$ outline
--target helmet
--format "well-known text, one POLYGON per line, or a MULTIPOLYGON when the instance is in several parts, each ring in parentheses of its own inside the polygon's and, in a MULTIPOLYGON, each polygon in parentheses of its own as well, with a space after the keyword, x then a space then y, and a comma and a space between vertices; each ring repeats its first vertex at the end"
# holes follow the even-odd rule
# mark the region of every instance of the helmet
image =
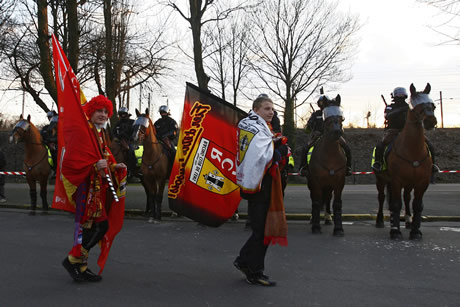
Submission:
POLYGON ((163 113, 164 112, 169 114, 170 112, 170 110, 168 106, 167 105, 163 105, 159 107, 159 113, 163 113))
POLYGON ((320 108, 321 110, 325 107, 325 103, 331 100, 325 95, 321 95, 318 100, 317 103, 317 104, 320 108))
POLYGON ((408 98, 408 95, 406 89, 402 87, 397 87, 393 90, 392 95, 392 97, 395 98, 399 97, 400 98, 404 98, 404 99, 408 98))
POLYGON ((123 114, 129 114, 128 112, 128 108, 126 107, 121 107, 118 111, 118 115, 121 116, 123 114))

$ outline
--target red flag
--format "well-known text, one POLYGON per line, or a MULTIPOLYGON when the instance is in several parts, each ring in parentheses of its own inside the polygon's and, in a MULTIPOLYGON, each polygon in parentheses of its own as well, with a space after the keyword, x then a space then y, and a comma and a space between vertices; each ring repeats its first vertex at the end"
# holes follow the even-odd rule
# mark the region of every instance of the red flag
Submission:
POLYGON ((191 84, 187 83, 183 114, 176 156, 169 182, 168 192, 169 206, 172 210, 206 225, 213 226, 219 226, 232 216, 237 208, 241 199, 239 188, 236 182, 236 167, 235 162, 237 146, 237 122, 247 115, 241 110, 215 96, 201 90, 191 84))
MULTIPOLYGON (((99 146, 99 140, 90 126, 82 107, 86 102, 78 81, 59 43, 53 33, 52 37, 54 65, 58 96, 58 164, 56 170, 56 181, 52 208, 60 209, 75 212, 75 201, 73 197, 78 186, 86 180, 94 169, 94 163, 103 158, 99 146)), ((122 229, 125 205, 125 196, 126 170, 124 169, 115 173, 116 180, 115 187, 119 201, 106 206, 111 209, 108 212, 109 229, 101 241, 101 253, 98 260, 101 274, 115 235, 122 229)), ((117 163, 110 152, 109 162, 117 163)))
POLYGON ((56 181, 52 207, 57 209, 61 209, 74 212, 75 206, 72 196, 76 189, 89 175, 94 163, 102 158, 93 132, 88 124, 88 121, 81 105, 87 102, 80 100, 81 92, 79 83, 59 43, 53 33, 52 37, 53 53, 58 99, 58 164, 56 170, 56 181))

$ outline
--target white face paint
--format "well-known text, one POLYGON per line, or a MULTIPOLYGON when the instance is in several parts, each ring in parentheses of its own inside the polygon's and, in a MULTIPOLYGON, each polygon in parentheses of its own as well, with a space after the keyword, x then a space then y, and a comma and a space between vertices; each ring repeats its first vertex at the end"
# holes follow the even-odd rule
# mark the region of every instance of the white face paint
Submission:
POLYGON ((342 109, 338 106, 331 106, 324 108, 323 113, 323 118, 324 120, 329 117, 334 116, 341 116, 343 119, 343 113, 342 109))

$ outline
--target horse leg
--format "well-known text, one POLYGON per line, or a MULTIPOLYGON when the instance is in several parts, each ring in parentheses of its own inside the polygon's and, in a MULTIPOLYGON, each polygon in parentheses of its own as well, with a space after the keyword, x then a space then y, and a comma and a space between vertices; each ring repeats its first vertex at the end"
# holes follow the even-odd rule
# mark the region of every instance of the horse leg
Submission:
POLYGON ((407 229, 411 229, 412 218, 411 217, 410 201, 411 197, 411 190, 413 189, 405 188, 403 194, 405 209, 405 228, 407 229))
POLYGON ((312 217, 311 221, 312 227, 312 233, 315 234, 319 234, 321 233, 320 216, 321 202, 318 200, 312 200, 312 217))
POLYGON ((150 196, 148 190, 148 189, 142 176, 141 181, 141 183, 144 189, 146 196, 146 202, 145 211, 144 213, 147 217, 150 209, 150 196))
POLYGON ((421 221, 421 216, 423 209, 423 195, 426 189, 425 189, 421 191, 416 190, 414 194, 413 207, 413 219, 409 238, 412 240, 418 240, 422 239, 422 232, 420 231, 421 221))
POLYGON ((42 203, 42 210, 43 214, 47 214, 48 212, 47 192, 47 177, 46 179, 41 181, 40 184, 40 195, 42 203))
POLYGON ((326 225, 330 225, 332 224, 331 211, 331 205, 332 193, 332 189, 328 188, 324 188, 322 192, 322 203, 325 208, 324 219, 324 224, 326 225))
POLYGON ((393 239, 402 239, 402 234, 400 230, 400 212, 402 207, 401 192, 401 188, 400 186, 392 185, 391 190, 392 196, 390 204, 390 223, 391 227, 390 232, 390 238, 393 239))
POLYGON ((162 205, 163 195, 165 184, 165 180, 160 179, 160 183, 158 187, 157 193, 155 198, 156 206, 156 218, 159 222, 161 220, 162 216, 162 205))
POLYGON ((376 185, 378 193, 378 203, 379 203, 377 215, 376 220, 376 227, 379 228, 384 228, 384 220, 383 207, 385 199, 385 182, 377 176, 376 179, 376 185))
POLYGON ((336 236, 344 236, 344 232, 342 222, 342 201, 340 200, 335 200, 334 198, 333 204, 333 208, 334 226, 333 235, 336 236))
POLYGON ((341 198, 342 188, 334 188, 333 214, 334 220, 334 226, 333 235, 336 236, 344 236, 344 232, 342 222, 342 202, 341 198))
POLYGON ((29 213, 29 215, 35 215, 36 208, 37 206, 37 197, 36 184, 35 180, 29 178, 28 177, 27 182, 29 186, 29 190, 31 205, 31 210, 29 213))
POLYGON ((157 194, 155 197, 155 219, 159 221, 161 221, 162 215, 162 203, 163 195, 157 194))

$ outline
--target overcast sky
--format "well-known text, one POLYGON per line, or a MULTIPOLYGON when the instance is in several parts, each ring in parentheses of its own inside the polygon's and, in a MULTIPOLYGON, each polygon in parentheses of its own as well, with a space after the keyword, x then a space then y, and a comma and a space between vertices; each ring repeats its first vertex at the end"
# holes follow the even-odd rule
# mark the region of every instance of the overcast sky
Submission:
MULTIPOLYGON (((418 89, 422 90, 428 81, 432 87, 431 97, 435 100, 439 98, 441 90, 443 96, 444 126, 452 125, 460 126, 460 46, 442 44, 446 39, 429 28, 440 24, 447 19, 445 15, 439 15, 437 10, 412 0, 394 0, 376 1, 354 0, 340 0, 342 7, 353 12, 358 12, 363 25, 360 35, 361 41, 352 71, 353 79, 341 86, 340 92, 346 116, 351 120, 360 124, 364 124, 364 117, 367 111, 371 111, 372 115, 371 119, 379 125, 383 125, 383 110, 384 104, 380 97, 382 93, 389 103, 390 93, 394 87, 401 86, 407 89, 412 82, 418 89)), ((440 109, 438 104, 437 114, 440 127, 440 109)))
MULTIPOLYGON (((443 92, 444 126, 460 126, 460 46, 443 45, 444 38, 428 27, 442 23, 446 16, 439 15, 437 10, 412 0, 387 0, 383 1, 361 0, 339 0, 342 11, 359 14, 362 28, 358 34, 360 40, 351 73, 352 79, 333 92, 327 92, 329 96, 341 95, 346 120, 345 124, 351 122, 362 127, 365 123, 364 118, 368 111, 371 111, 371 123, 375 123, 380 127, 383 123, 383 102, 380 97, 382 93, 390 103, 390 93, 394 87, 401 86, 408 88, 412 82, 421 91, 429 81, 432 87, 431 97, 435 100, 439 99, 439 91, 443 92)), ((155 112, 154 118, 158 117, 156 110, 168 101, 171 107, 174 118, 179 121, 181 116, 185 89, 185 81, 195 82, 179 73, 175 80, 164 85, 165 90, 152 98, 152 108, 155 112)), ((16 116, 20 114, 22 96, 18 93, 12 96, 0 96, 0 109, 2 113, 16 116)), ((27 98, 25 114, 31 114, 35 122, 46 121, 45 113, 27 98)), ((311 112, 308 105, 298 111, 299 115, 311 112)), ((438 104, 437 115, 440 128, 440 108, 438 104)), ((186 29, 179 31, 185 35, 191 35, 186 29)), ((192 73, 191 69, 185 75, 192 73)), ((131 102, 137 106, 137 102, 131 102)), ((134 113, 133 107, 130 113, 134 113)))

